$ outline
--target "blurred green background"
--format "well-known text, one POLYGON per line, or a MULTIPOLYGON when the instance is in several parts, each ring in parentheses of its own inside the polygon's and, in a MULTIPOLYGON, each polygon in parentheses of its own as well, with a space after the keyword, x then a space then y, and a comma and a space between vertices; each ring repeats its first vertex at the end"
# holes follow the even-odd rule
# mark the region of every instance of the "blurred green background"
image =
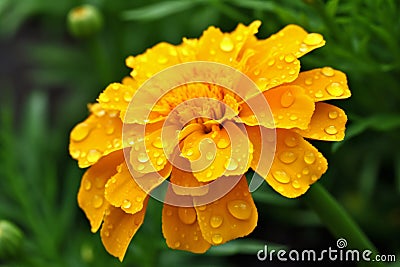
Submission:
MULTIPOLYGON (((306 203, 303 197, 291 200, 280 197, 265 184, 253 194, 259 213, 258 227, 250 236, 212 249, 203 256, 168 249, 161 233, 161 203, 153 201, 148 210, 144 224, 133 239, 123 264, 106 253, 97 234, 92 234, 87 220, 77 204, 76 197, 82 172, 68 154, 69 133, 73 126, 87 116, 86 104, 94 101, 98 95, 110 82, 117 81, 130 73, 123 63, 127 55, 135 55, 161 41, 179 44, 183 37, 197 38, 211 24, 225 31, 232 31, 239 22, 247 24, 257 18, 263 22, 258 36, 263 39, 291 22, 300 25, 310 32, 321 32, 327 41, 327 45, 302 58, 302 70, 325 66, 331 66, 346 72, 353 95, 348 101, 331 101, 346 110, 349 118, 346 140, 339 143, 312 142, 328 157, 330 168, 320 181, 344 207, 366 233, 382 254, 396 254, 398 262, 389 266, 400 266, 400 7, 400 2, 393 0, 317 1, 263 0, 176 0, 172 1, 130 0, 0 0, 0 219, 11 222, 22 231, 22 242, 0 243, 0 247, 18 247, 0 258, 0 266, 185 266, 277 266, 279 262, 258 262, 256 254, 264 245, 297 249, 306 248, 325 249, 336 246, 336 240, 326 229, 316 214, 306 203), (91 4, 98 7, 103 16, 103 28, 91 38, 77 39, 68 34, 66 19, 69 9, 82 4, 91 4)), ((8 233, 0 232, 0 240, 8 233)))

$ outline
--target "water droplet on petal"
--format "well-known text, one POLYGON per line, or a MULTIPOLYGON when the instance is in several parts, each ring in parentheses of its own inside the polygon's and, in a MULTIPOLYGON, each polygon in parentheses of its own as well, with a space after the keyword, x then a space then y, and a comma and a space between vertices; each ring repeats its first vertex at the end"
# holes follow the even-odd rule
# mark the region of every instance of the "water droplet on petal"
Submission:
POLYGON ((296 137, 292 136, 287 136, 289 137, 286 137, 284 141, 286 145, 286 146, 291 147, 296 147, 298 145, 298 141, 296 137))
POLYGON ((335 82, 333 83, 332 83, 326 87, 326 90, 329 94, 333 96, 338 97, 344 94, 344 89, 342 85, 339 83, 335 82))
POLYGON ((127 91, 125 92, 123 97, 124 101, 129 102, 132 100, 132 94, 129 92, 127 91))
POLYGON ((206 154, 206 159, 211 161, 212 160, 214 159, 214 153, 213 153, 210 151, 209 150, 206 154))
POLYGON ((305 82, 306 85, 312 85, 313 81, 313 79, 311 78, 306 78, 304 82, 305 82))
POLYGON ((338 132, 335 126, 333 125, 326 127, 324 130, 327 134, 332 135, 338 134, 336 133, 338 132))
POLYGON ((318 180, 318 177, 316 175, 312 175, 311 178, 312 182, 313 180, 314 182, 318 180))
POLYGON ((164 56, 160 56, 157 61, 158 61, 159 64, 164 64, 168 62, 168 59, 164 56))
POLYGON ((88 135, 90 131, 91 130, 89 125, 85 123, 81 123, 77 125, 76 125, 74 129, 72 130, 71 135, 71 139, 78 142, 84 140, 88 135))
POLYGON ((149 159, 147 154, 143 152, 142 152, 138 154, 138 161, 144 163, 148 161, 149 159))
POLYGON ((121 140, 119 138, 115 138, 113 141, 113 144, 114 148, 119 148, 121 145, 121 140))
POLYGON ((212 237, 212 242, 215 244, 221 244, 223 239, 221 235, 219 234, 214 234, 212 237))
POLYGON ((180 247, 181 243, 178 241, 174 243, 174 247, 176 248, 180 247))
POLYGON ((281 183, 284 183, 285 184, 290 182, 290 177, 285 171, 281 170, 277 170, 272 173, 272 175, 275 179, 276 180, 281 183))
POLYGON ((303 41, 306 45, 316 45, 320 44, 323 40, 323 38, 321 34, 317 33, 309 33, 305 38, 303 41))
POLYGON ((105 128, 105 133, 108 135, 110 135, 114 133, 115 129, 113 125, 107 125, 105 128))
POLYGON ((292 121, 294 121, 298 119, 299 118, 295 115, 293 114, 288 118, 292 121))
POLYGON ((286 58, 284 58, 287 63, 289 63, 293 62, 296 58, 294 55, 290 54, 289 54, 284 57, 286 58))
POLYGON ((298 180, 294 180, 292 183, 292 185, 295 189, 299 189, 301 186, 298 180))
POLYGON ((110 236, 109 230, 108 232, 107 229, 104 233, 105 236, 108 237, 110 236))
POLYGON ((309 173, 309 169, 308 168, 304 168, 302 171, 303 176, 304 175, 308 175, 309 173))
POLYGON ((206 172, 206 177, 209 178, 211 178, 213 173, 211 172, 213 171, 209 170, 206 172))
POLYGON ((317 98, 322 98, 324 95, 322 91, 320 90, 319 90, 313 95, 317 98))
POLYGON ((138 202, 142 202, 143 200, 143 198, 139 196, 138 196, 134 199, 138 202))
POLYGON ((216 216, 212 216, 210 219, 210 226, 213 228, 217 228, 221 226, 223 221, 223 217, 218 215, 216 216))
POLYGON ((191 156, 192 156, 194 152, 193 151, 192 149, 188 149, 185 154, 190 157, 191 156))
POLYGON ((103 199, 102 197, 98 195, 94 195, 94 196, 92 200, 92 201, 94 208, 100 208, 103 204, 103 199))
POLYGON ((228 147, 230 143, 230 141, 225 139, 226 138, 222 138, 218 141, 217 146, 218 148, 223 149, 228 147))
POLYGON ((322 67, 321 73, 325 76, 330 77, 334 76, 335 72, 334 71, 331 67, 324 67, 323 69, 322 67))
POLYGON ((226 170, 231 171, 232 171, 238 168, 238 163, 235 159, 231 158, 232 159, 228 159, 225 163, 224 166, 226 170))
POLYGON ((85 180, 84 185, 84 189, 87 190, 87 191, 91 189, 91 182, 89 180, 85 180))
POLYGON ((81 154, 80 150, 73 150, 69 153, 71 153, 72 158, 77 159, 79 158, 81 154))
POLYGON ((206 209, 206 205, 201 205, 203 206, 197 206, 196 208, 200 211, 205 211, 206 209))
POLYGON ((196 220, 197 219, 196 212, 193 208, 187 208, 179 207, 178 210, 178 216, 181 221, 186 224, 193 224, 196 220))
POLYGON ((140 164, 137 166, 137 170, 140 171, 144 170, 145 169, 145 165, 144 164, 140 164))
POLYGON ((156 148, 160 148, 159 149, 163 148, 163 145, 160 137, 158 137, 153 141, 152 145, 156 148))
POLYGON ((291 104, 292 106, 295 100, 295 98, 290 90, 287 90, 286 92, 282 94, 281 99, 281 105, 286 108, 291 106, 291 104))
POLYGON ((129 209, 131 206, 131 202, 127 199, 125 199, 122 204, 122 208, 127 209, 129 209))
POLYGON ((232 216, 240 220, 246 220, 250 218, 252 212, 252 208, 250 206, 246 201, 242 200, 235 200, 228 202, 227 206, 228 208, 228 210, 232 216))
POLYGON ((101 95, 100 93, 99 99, 100 101, 106 103, 110 101, 109 97, 105 94, 103 92, 101 95))
POLYGON ((282 152, 279 156, 279 159, 284 163, 289 164, 293 163, 297 158, 297 155, 294 153, 290 151, 286 151, 282 152))
POLYGON ((98 150, 94 149, 90 150, 89 150, 87 154, 86 158, 89 163, 94 163, 98 161, 102 155, 98 150))
POLYGON ((273 59, 272 59, 268 61, 267 64, 267 65, 271 67, 272 66, 275 64, 275 60, 273 59))
POLYGON ((230 37, 226 36, 221 40, 220 45, 220 47, 222 51, 227 52, 231 52, 234 48, 234 44, 231 39, 230 37))
POLYGON ((164 163, 164 159, 162 158, 158 158, 156 162, 157 165, 160 166, 164 163))
POLYGON ((309 164, 313 164, 314 163, 316 159, 315 154, 311 151, 307 151, 309 152, 305 152, 304 157, 304 159, 305 163, 309 164))
POLYGON ((331 119, 336 119, 338 117, 338 113, 335 111, 331 111, 328 113, 328 117, 331 119))

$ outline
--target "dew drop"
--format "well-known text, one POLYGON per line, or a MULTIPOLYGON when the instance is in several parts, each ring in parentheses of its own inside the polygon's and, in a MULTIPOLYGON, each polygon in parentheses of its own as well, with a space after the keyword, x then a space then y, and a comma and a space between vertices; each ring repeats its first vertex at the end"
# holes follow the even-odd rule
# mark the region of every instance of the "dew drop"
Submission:
POLYGON ((174 243, 174 247, 176 248, 180 247, 181 243, 178 241, 174 243))
POLYGON ((304 82, 306 85, 312 85, 313 81, 313 79, 311 78, 306 78, 304 82))
POLYGON ((257 69, 253 71, 254 75, 258 76, 260 73, 260 69, 257 69))
POLYGON ((213 49, 211 49, 210 52, 211 55, 215 55, 216 53, 217 52, 213 49))
POLYGON ((95 149, 91 149, 93 150, 88 151, 86 158, 89 163, 93 163, 98 161, 100 158, 102 154, 97 150, 95 149))
POLYGON ((69 153, 71 153, 72 158, 77 159, 79 158, 81 154, 80 150, 73 150, 69 153))
POLYGON ((229 146, 230 142, 231 141, 224 139, 226 138, 221 138, 217 143, 217 147, 221 149, 227 148, 229 146))
POLYGON ((331 119, 336 119, 338 117, 338 113, 335 111, 331 111, 328 113, 328 117, 331 119))
POLYGON ((306 45, 311 45, 311 46, 320 44, 323 40, 323 38, 321 34, 317 33, 309 33, 305 38, 303 41, 306 45))
POLYGON ((127 91, 125 92, 123 97, 124 101, 129 102, 132 100, 132 94, 129 92, 127 91))
POLYGON ((152 145, 156 148, 160 148, 159 149, 163 148, 163 145, 160 137, 158 137, 153 141, 152 145))
POLYGON ((135 198, 136 202, 142 202, 143 200, 143 198, 139 196, 138 196, 135 198))
POLYGON ((131 206, 131 202, 127 199, 125 199, 122 204, 122 208, 127 209, 129 209, 131 206))
POLYGON ((197 206, 196 208, 200 211, 205 211, 206 209, 206 205, 201 205, 203 206, 197 206))
POLYGON ((168 59, 164 56, 160 56, 157 61, 158 61, 159 64, 164 64, 168 62, 168 59))
POLYGON ((213 173, 212 172, 211 170, 210 170, 206 172, 206 176, 207 178, 211 178, 213 173))
POLYGON ((166 212, 167 216, 171 216, 172 214, 172 212, 169 208, 166 212))
POLYGON ((322 91, 320 90, 319 90, 313 95, 317 98, 322 98, 324 95, 322 91))
POLYGON ((289 54, 284 57, 286 58, 284 58, 287 63, 289 63, 293 62, 296 58, 294 55, 290 54, 289 54))
POLYGON ((308 168, 304 168, 302 171, 303 176, 304 175, 308 175, 309 173, 309 169, 308 168))
POLYGON ((113 141, 113 144, 114 148, 119 148, 121 145, 121 140, 119 138, 115 138, 113 141))
POLYGON ((332 135, 338 134, 336 133, 338 132, 335 126, 333 125, 326 127, 324 130, 327 134, 332 135))
POLYGON ((299 189, 301 186, 298 180, 294 180, 292 183, 292 185, 295 189, 299 189))
POLYGON ((330 77, 334 76, 335 72, 334 74, 334 70, 330 67, 323 67, 321 71, 321 73, 325 76, 330 77))
POLYGON ((108 232, 107 229, 104 233, 105 236, 108 237, 110 236, 109 230, 108 232))
POLYGON ((95 194, 92 200, 94 208, 100 208, 103 204, 103 198, 100 196, 96 194, 96 196, 95 194))
POLYGON ((145 169, 145 165, 144 164, 140 164, 137 166, 137 170, 140 171, 144 170, 145 169))
POLYGON ((251 207, 249 205, 246 201, 242 200, 232 200, 234 201, 229 201, 227 205, 228 209, 228 210, 232 216, 240 220, 246 220, 250 218, 252 211, 251 207))
POLYGON ((94 113, 97 117, 101 117, 105 115, 106 111, 103 109, 99 108, 95 110, 94 113))
POLYGON ((110 99, 106 94, 102 93, 101 95, 100 93, 99 99, 100 101, 106 103, 110 101, 110 99))
POLYGON ((232 159, 228 159, 225 163, 224 166, 226 170, 231 171, 232 171, 238 168, 238 163, 235 159, 231 158, 232 159))
POLYGON ((138 154, 138 161, 144 163, 148 161, 149 159, 147 154, 143 152, 142 152, 138 154))
POLYGON ((198 236, 194 236, 193 240, 194 238, 194 241, 197 241, 199 239, 198 236))
POLYGON ((115 129, 113 125, 107 125, 105 128, 105 133, 108 135, 110 135, 114 133, 115 129))
POLYGON ((289 136, 285 138, 284 143, 287 145, 285 146, 292 147, 296 147, 298 145, 298 141, 296 137, 292 136, 289 136))
POLYGON ((206 154, 206 159, 210 161, 214 159, 214 153, 213 153, 210 151, 209 150, 206 154))
POLYGON ((316 175, 312 175, 311 178, 312 182, 313 180, 314 182, 318 180, 318 177, 316 175))
POLYGON ((273 59, 272 59, 268 61, 267 64, 267 65, 271 67, 272 66, 275 64, 275 60, 273 59))
POLYGON ((288 118, 292 121, 294 121, 298 119, 299 118, 295 115, 293 114, 288 118))
POLYGON ((71 139, 78 142, 84 140, 88 135, 90 131, 90 127, 88 124, 84 123, 79 123, 81 124, 76 125, 74 129, 72 130, 71 135, 71 139))
POLYGON ((84 185, 84 189, 87 190, 87 191, 91 189, 91 182, 89 180, 85 180, 84 185))
POLYGON ((156 162, 157 165, 160 166, 164 163, 164 159, 162 158, 158 158, 156 162))
POLYGON ((286 164, 290 164, 294 162, 297 158, 297 155, 294 153, 290 151, 285 151, 280 154, 279 158, 282 162, 286 164))
POLYGON ((295 98, 290 90, 287 90, 286 92, 282 94, 281 99, 281 105, 286 108, 287 108, 294 104, 295 98))
POLYGON ((221 40, 220 45, 220 47, 222 51, 227 52, 231 52, 234 48, 234 44, 231 39, 230 37, 226 36, 221 40))
POLYGON ((179 207, 178 210, 178 216, 181 221, 185 224, 193 224, 196 220, 197 217, 196 214, 195 210, 192 208, 187 208, 179 207))
POLYGON ((160 153, 157 151, 156 150, 153 154, 154 157, 156 158, 160 156, 160 153))
POLYGON ((215 244, 221 244, 223 239, 221 235, 219 234, 214 234, 212 237, 212 242, 215 244))
POLYGON ((316 159, 315 154, 311 151, 307 151, 309 152, 305 152, 304 157, 304 159, 305 163, 309 164, 313 164, 314 163, 316 159))
POLYGON ((277 170, 273 172, 272 175, 278 182, 283 183, 285 184, 290 182, 290 177, 285 171, 281 170, 277 170))
POLYGON ((187 155, 185 156, 189 156, 189 157, 193 155, 193 153, 194 153, 192 149, 188 149, 185 154, 187 155))
POLYGON ((223 217, 218 215, 214 216, 213 215, 210 219, 210 226, 213 228, 217 228, 221 226, 223 222, 223 217))
POLYGON ((344 94, 344 90, 341 84, 336 82, 329 84, 326 88, 326 90, 330 95, 338 97, 344 94))

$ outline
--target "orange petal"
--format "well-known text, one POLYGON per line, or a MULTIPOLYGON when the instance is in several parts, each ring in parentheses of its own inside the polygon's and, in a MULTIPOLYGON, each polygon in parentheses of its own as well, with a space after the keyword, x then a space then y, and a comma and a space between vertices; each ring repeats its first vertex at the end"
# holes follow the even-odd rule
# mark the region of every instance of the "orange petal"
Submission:
POLYGON ((121 133, 122 129, 122 123, 117 111, 106 111, 99 106, 99 104, 90 105, 90 109, 92 113, 85 121, 75 126, 71 132, 70 137, 69 151, 72 157, 78 160, 79 167, 84 168, 94 164, 103 156, 107 155, 111 152, 122 149, 122 137, 121 133))
POLYGON ((148 196, 143 203, 143 209, 139 212, 132 214, 125 213, 122 209, 110 206, 104 219, 104 223, 100 232, 102 241, 104 246, 109 253, 114 256, 119 258, 121 263, 125 255, 127 249, 130 243, 132 238, 142 224, 144 219, 146 209, 148 200, 148 196))
POLYGON ((309 95, 315 102, 320 101, 332 99, 342 99, 350 97, 351 93, 348 87, 346 75, 342 71, 335 70, 329 67, 323 67, 325 68, 316 69, 308 71, 301 72, 296 80, 291 83, 293 85, 297 85, 302 87, 305 89, 305 93, 309 95))
POLYGON ((209 27, 203 34, 200 38, 198 46, 197 60, 211 61, 216 62, 223 63, 229 65, 236 65, 236 59, 238 59, 239 55, 244 44, 248 37, 253 35, 258 32, 258 29, 261 24, 261 21, 255 21, 247 27, 240 24, 233 33, 223 33, 217 28, 213 27, 209 27))
POLYGON ((232 175, 240 175, 246 172, 250 165, 252 157, 253 147, 247 137, 237 125, 230 121, 226 121, 223 125, 224 129, 220 129, 207 133, 196 131, 185 138, 183 142, 182 155, 190 160, 193 175, 201 182, 206 182, 214 180, 223 175, 227 176, 232 175))
POLYGON ((291 198, 297 197, 303 194, 308 190, 309 186, 319 179, 323 173, 327 170, 327 161, 320 152, 298 134, 290 130, 277 129, 277 139, 276 154, 270 171, 267 177, 264 176, 269 185, 282 195, 291 198))
MULTIPOLYGON (((208 191, 208 187, 206 183, 199 182, 193 174, 192 172, 183 170, 173 166, 172 170, 170 180, 172 188, 175 194, 182 195, 200 196, 206 194, 208 191)), ((185 169, 190 171, 190 165, 188 161, 185 169)))
MULTIPOLYGON (((181 207, 164 204, 162 214, 162 231, 167 244, 170 248, 189 251, 196 253, 204 253, 210 247, 210 243, 206 242, 202 236, 199 225, 195 208, 191 207, 181 207)), ((177 198, 189 198, 187 197, 175 195, 170 187, 169 187, 166 198, 172 197, 177 198)))
POLYGON ((149 78, 158 72, 166 68, 180 63, 180 60, 178 56, 177 48, 173 45, 163 42, 162 42, 149 49, 144 53, 135 57, 131 56, 126 59, 126 65, 133 69, 131 76, 141 84, 149 78))
MULTIPOLYGON (((247 182, 244 175, 233 188, 233 189, 221 198, 209 204, 198 206, 198 203, 204 203, 204 199, 207 198, 207 195, 202 197, 194 197, 194 201, 200 227, 203 236, 206 241, 214 245, 219 245, 236 238, 245 236, 251 233, 257 224, 257 220, 258 216, 256 208, 250 193, 249 192, 247 182)), ((217 187, 210 186, 210 191, 221 189, 217 187)), ((222 177, 218 179, 231 179, 228 177, 222 177)))
POLYGON ((115 175, 107 182, 105 192, 105 197, 109 202, 111 204, 116 207, 121 207, 122 210, 128 213, 134 214, 142 210, 143 206, 143 202, 147 194, 136 182, 132 176, 125 162, 118 166, 118 173, 115 175))
POLYGON ((321 102, 315 104, 316 109, 311 119, 311 121, 307 129, 303 130, 297 129, 292 129, 301 135, 306 138, 328 141, 340 141, 344 139, 345 131, 345 125, 347 121, 347 116, 343 110, 335 106, 321 102))
POLYGON ((82 177, 81 184, 78 194, 78 203, 80 207, 85 213, 90 222, 92 232, 96 232, 100 227, 106 208, 109 206, 104 197, 104 191, 106 182, 115 174, 117 173, 117 167, 124 159, 123 155, 122 151, 117 151, 106 156, 99 160, 100 161, 89 168, 82 177))
POLYGON ((287 129, 294 128, 306 129, 311 119, 312 115, 314 111, 314 103, 310 97, 304 94, 304 90, 298 86, 281 86, 264 92, 263 94, 268 102, 274 118, 276 128, 283 128, 287 129))

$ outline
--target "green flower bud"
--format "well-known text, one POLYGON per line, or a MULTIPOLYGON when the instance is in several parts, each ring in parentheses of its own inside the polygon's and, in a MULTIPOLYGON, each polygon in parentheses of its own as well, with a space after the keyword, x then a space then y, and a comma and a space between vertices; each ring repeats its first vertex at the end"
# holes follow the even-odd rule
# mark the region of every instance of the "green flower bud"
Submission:
POLYGON ((102 27, 103 23, 103 19, 101 14, 99 10, 95 7, 90 5, 81 5, 83 6, 76 7, 70 10, 68 14, 67 20, 68 24, 68 28, 71 34, 75 37, 86 37, 91 36, 100 31, 102 27))
POLYGON ((10 222, 5 220, 0 220, 0 259, 5 259, 16 255, 20 248, 23 236, 22 232, 17 226, 10 222))

